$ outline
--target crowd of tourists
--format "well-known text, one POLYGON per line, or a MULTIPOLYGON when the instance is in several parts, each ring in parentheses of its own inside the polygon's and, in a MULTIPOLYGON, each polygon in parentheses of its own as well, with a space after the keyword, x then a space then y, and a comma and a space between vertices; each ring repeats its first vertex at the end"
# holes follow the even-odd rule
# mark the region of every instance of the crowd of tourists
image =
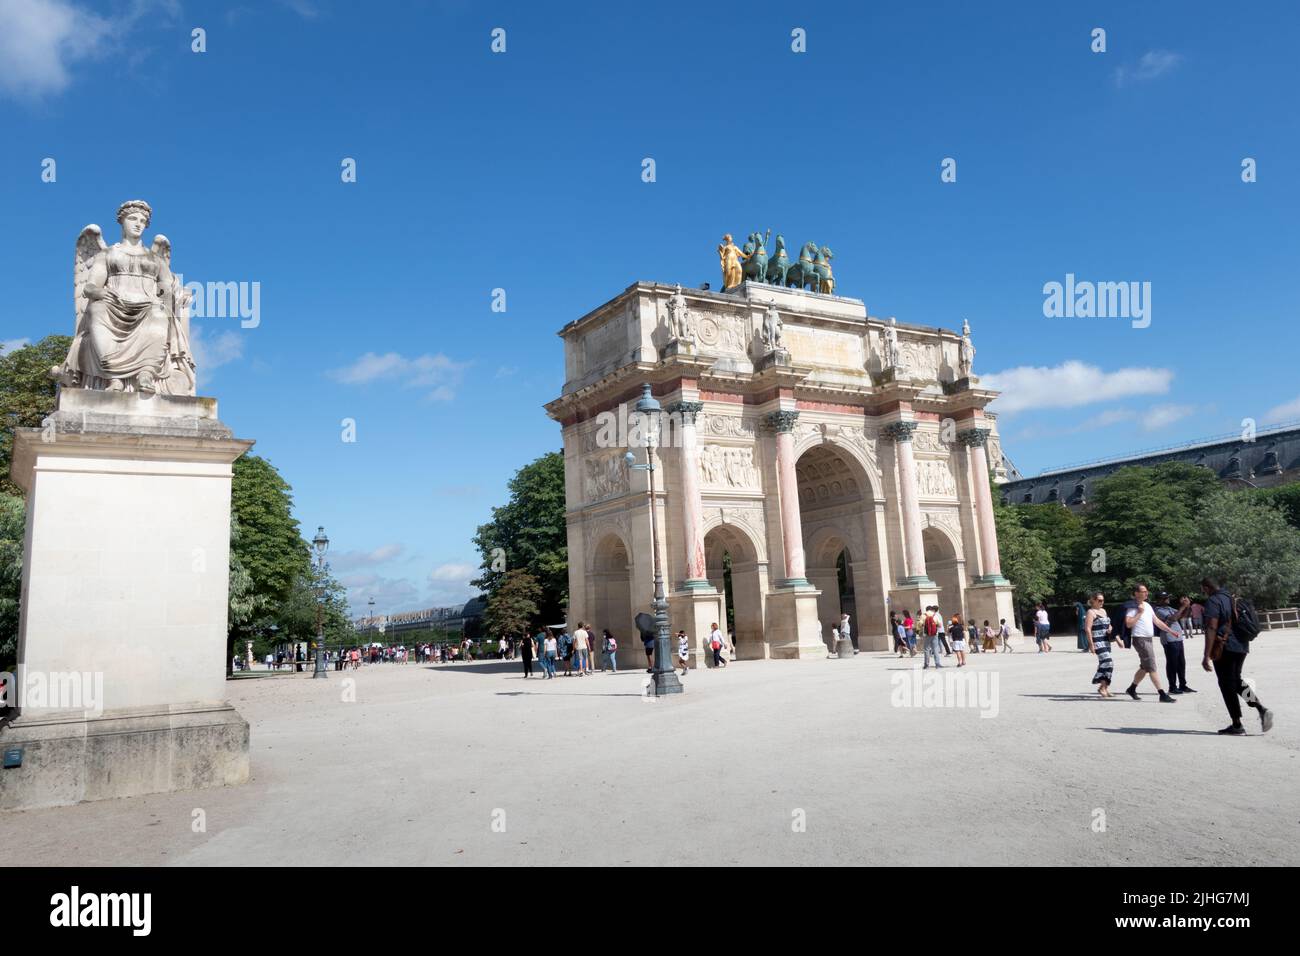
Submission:
POLYGON ((947 618, 937 605, 932 605, 919 612, 921 616, 916 619, 908 609, 890 614, 890 628, 893 650, 897 657, 916 657, 918 642, 922 648, 924 669, 943 666, 940 657, 956 657, 956 667, 966 666, 968 653, 982 653, 1012 652, 1013 648, 1009 644, 1010 630, 1005 619, 1000 619, 996 627, 986 618, 980 626, 974 620, 964 621, 962 615, 956 613, 947 618))
POLYGON ((1274 715, 1262 704, 1251 681, 1242 676, 1243 667, 1258 626, 1253 606, 1225 590, 1216 578, 1206 577, 1201 582, 1204 606, 1183 595, 1175 602, 1167 591, 1158 593, 1152 605, 1146 585, 1138 584, 1123 608, 1118 622, 1112 621, 1105 607, 1105 595, 1099 591, 1090 594, 1080 623, 1080 647, 1096 655, 1098 665, 1092 680, 1102 698, 1110 698, 1115 666, 1114 651, 1131 649, 1137 653, 1138 665, 1125 694, 1138 701, 1138 687, 1148 678, 1162 703, 1176 703, 1175 696, 1197 692, 1187 684, 1185 640, 1199 629, 1205 634, 1202 670, 1215 673, 1218 686, 1232 722, 1218 733, 1236 736, 1245 735, 1241 700, 1257 712, 1263 733, 1272 728, 1274 715), (1159 630, 1168 689, 1162 686, 1153 643, 1159 630))
MULTIPOLYGON (((534 662, 538 665, 541 678, 552 679, 559 675, 580 677, 593 675, 598 667, 602 673, 618 674, 618 640, 607 627, 598 635, 586 622, 578 622, 578 626, 571 632, 565 627, 538 630, 536 634, 523 637, 518 643, 517 654, 522 661, 525 679, 534 676, 534 662)), ((734 642, 716 623, 711 624, 708 646, 715 667, 726 667, 734 642)), ((684 677, 689 669, 691 643, 686 630, 679 630, 672 640, 670 651, 674 652, 673 669, 680 668, 684 677)), ((654 634, 642 635, 642 645, 646 660, 646 673, 653 673, 656 638, 654 634)))

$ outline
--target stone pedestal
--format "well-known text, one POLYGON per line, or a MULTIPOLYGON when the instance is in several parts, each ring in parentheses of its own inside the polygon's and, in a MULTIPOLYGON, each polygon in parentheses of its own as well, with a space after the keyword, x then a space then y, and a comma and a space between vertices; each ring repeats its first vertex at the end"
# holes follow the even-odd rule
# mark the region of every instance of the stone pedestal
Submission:
MULTIPOLYGON (((705 587, 695 587, 673 593, 668 596, 671 632, 674 636, 677 630, 685 628, 690 642, 691 652, 689 667, 712 666, 712 652, 708 644, 711 623, 718 622, 721 626, 725 621, 724 596, 705 582, 705 587)), ((671 644, 675 660, 676 641, 675 636, 671 644)))
POLYGON ((22 766, 0 771, 0 806, 12 809, 240 783, 248 777, 248 724, 225 702, 231 463, 253 443, 234 439, 218 418, 214 399, 65 389, 44 428, 16 431, 12 475, 28 494, 18 658, 25 679, 58 680, 57 675, 82 674, 83 685, 103 687, 98 699, 21 701, 19 716, 0 733, 0 747, 23 749, 22 766))
MULTIPOLYGON (((890 610, 898 612, 901 621, 904 609, 910 611, 914 619, 919 622, 926 607, 939 604, 940 589, 934 582, 902 584, 890 589, 890 610)), ((950 616, 953 611, 946 611, 950 616)), ((892 647, 892 640, 889 646, 892 647)))
POLYGON ((828 655, 827 645, 817 613, 819 591, 808 584, 798 587, 782 587, 769 592, 767 603, 768 622, 766 632, 771 658, 776 659, 825 659, 828 655))
POLYGON ((1022 635, 1016 626, 1013 597, 1015 589, 1008 583, 976 583, 965 590, 969 618, 982 628, 984 620, 989 620, 992 626, 997 627, 1001 619, 1006 620, 1013 642, 1022 635))

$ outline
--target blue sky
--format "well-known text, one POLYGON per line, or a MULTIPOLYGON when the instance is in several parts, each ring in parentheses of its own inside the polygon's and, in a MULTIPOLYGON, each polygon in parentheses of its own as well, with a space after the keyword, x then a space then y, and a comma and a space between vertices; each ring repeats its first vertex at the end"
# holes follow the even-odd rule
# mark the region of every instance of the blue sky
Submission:
POLYGON ((260 3, 0 1, 0 195, 6 215, 0 343, 72 332, 71 250, 81 226, 96 221, 115 242, 117 204, 145 197, 187 280, 261 283, 259 324, 196 318, 204 359, 200 392, 219 397, 222 417, 291 481, 304 530, 325 524, 357 611, 372 594, 383 612, 465 599, 477 557, 469 541, 517 467, 560 443, 541 407, 563 384, 560 327, 640 279, 716 285, 718 236, 767 228, 834 247, 838 289, 899 322, 973 328, 977 373, 1001 386, 1003 448, 1024 472, 1237 430, 1242 420, 1300 420, 1297 187, 1300 13, 1294 4, 1098 3, 732 5, 265 2, 260 3), (1078 280, 1151 282, 1151 326, 1135 329, 1127 318, 1045 318, 1043 285, 1078 280), (340 182, 343 158, 357 160, 357 182, 340 182), (940 182, 940 163, 956 159, 957 182, 940 182), (191 52, 193 28, 207 30, 207 52, 191 52), (491 30, 506 30, 506 53, 491 53, 491 30), (806 30, 807 53, 791 52, 792 29, 806 30), (1257 182, 1241 182, 1243 158, 1257 161, 1257 182), (642 158, 656 160, 656 183, 641 181, 642 158), (1093 28, 1106 29, 1106 52, 1091 52, 1093 28), (490 310, 496 287, 506 289, 506 313, 490 310), (356 442, 342 442, 343 419, 356 420, 356 442), (56 160, 56 182, 41 181, 46 157, 56 160))

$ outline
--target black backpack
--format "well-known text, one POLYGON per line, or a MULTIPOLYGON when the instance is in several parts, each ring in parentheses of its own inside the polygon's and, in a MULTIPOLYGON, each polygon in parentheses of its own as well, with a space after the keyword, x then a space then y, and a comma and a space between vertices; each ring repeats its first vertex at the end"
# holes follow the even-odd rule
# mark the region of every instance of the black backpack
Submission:
POLYGON ((1241 642, 1250 643, 1258 634, 1260 629, 1256 612, 1252 602, 1245 598, 1232 596, 1232 632, 1241 642))

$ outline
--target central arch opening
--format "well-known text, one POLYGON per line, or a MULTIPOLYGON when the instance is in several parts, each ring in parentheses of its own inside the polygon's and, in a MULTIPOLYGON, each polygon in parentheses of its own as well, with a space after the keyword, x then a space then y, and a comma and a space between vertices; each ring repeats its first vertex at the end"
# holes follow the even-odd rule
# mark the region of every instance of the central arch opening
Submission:
POLYGON ((807 578, 821 593, 818 599, 818 614, 824 641, 832 648, 833 632, 846 612, 850 617, 850 635, 855 647, 863 646, 860 639, 864 633, 885 632, 884 590, 878 579, 880 564, 873 536, 875 503, 868 480, 860 464, 848 453, 828 443, 809 448, 797 459, 796 469, 807 578))
POLYGON ((717 622, 731 635, 737 659, 755 659, 764 657, 762 586, 757 552, 746 534, 733 526, 723 524, 712 528, 705 536, 706 575, 709 581, 724 597, 724 621, 717 622))

